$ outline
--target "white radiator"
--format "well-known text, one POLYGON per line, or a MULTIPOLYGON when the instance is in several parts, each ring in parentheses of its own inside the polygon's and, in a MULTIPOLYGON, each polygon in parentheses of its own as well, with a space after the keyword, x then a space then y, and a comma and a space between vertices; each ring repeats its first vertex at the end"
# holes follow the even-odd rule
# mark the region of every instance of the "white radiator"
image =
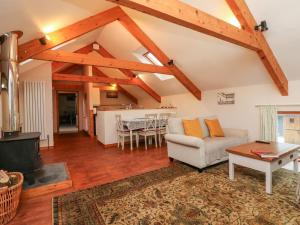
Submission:
POLYGON ((45 101, 46 81, 23 81, 23 94, 24 102, 23 100, 24 110, 24 119, 23 124, 24 122, 23 131, 26 132, 41 132, 40 140, 47 140, 46 123, 46 118, 45 101))

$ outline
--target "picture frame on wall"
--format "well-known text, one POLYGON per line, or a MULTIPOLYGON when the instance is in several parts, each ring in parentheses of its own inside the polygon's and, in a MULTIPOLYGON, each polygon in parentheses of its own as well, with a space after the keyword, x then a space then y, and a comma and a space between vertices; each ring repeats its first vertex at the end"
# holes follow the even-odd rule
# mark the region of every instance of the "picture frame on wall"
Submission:
POLYGON ((106 97, 109 98, 118 98, 118 92, 116 91, 107 91, 106 93, 106 97))
POLYGON ((226 105, 235 104, 235 93, 230 93, 221 92, 217 93, 217 101, 219 105, 226 105))

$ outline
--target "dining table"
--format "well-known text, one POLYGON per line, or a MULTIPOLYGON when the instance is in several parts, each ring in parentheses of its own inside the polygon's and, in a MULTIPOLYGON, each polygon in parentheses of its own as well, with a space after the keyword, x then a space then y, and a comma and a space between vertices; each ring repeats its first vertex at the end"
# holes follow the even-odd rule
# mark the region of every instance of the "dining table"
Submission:
MULTIPOLYGON (((132 151, 133 147, 132 143, 133 131, 135 131, 140 130, 145 128, 145 121, 150 118, 142 117, 140 118, 132 118, 122 119, 122 123, 125 129, 128 129, 130 133, 130 148, 132 151)), ((159 125, 163 126, 167 126, 167 121, 162 119, 156 119, 157 121, 156 123, 158 128, 159 125)))

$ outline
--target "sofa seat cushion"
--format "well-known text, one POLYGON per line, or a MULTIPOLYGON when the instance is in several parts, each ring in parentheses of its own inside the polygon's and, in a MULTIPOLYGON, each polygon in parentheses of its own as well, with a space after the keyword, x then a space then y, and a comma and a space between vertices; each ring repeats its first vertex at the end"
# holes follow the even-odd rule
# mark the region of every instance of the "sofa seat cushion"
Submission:
POLYGON ((209 165, 210 163, 228 156, 228 154, 226 151, 227 148, 245 143, 247 141, 245 138, 235 137, 208 137, 204 139, 206 154, 206 161, 209 165))
POLYGON ((172 142, 174 143, 183 145, 196 148, 200 148, 204 143, 203 139, 202 139, 195 137, 178 134, 167 134, 166 133, 165 138, 168 142, 172 142))

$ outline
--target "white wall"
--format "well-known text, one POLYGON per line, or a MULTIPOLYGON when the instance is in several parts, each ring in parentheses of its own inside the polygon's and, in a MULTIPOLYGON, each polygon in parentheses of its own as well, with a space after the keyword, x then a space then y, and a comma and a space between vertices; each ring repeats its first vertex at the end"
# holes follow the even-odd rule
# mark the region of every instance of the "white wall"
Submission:
MULTIPOLYGON (((217 115, 224 127, 237 128, 243 128, 249 130, 250 140, 255 140, 259 138, 259 115, 258 108, 255 106, 262 104, 287 105, 300 104, 300 80, 296 81, 289 81, 289 96, 281 96, 279 92, 273 84, 267 85, 259 85, 226 89, 220 91, 234 92, 236 97, 235 96, 236 103, 233 105, 217 105, 217 93, 221 90, 212 91, 208 91, 204 93, 204 104, 208 107, 210 111, 217 115)), ((279 110, 287 110, 300 111, 300 106, 279 106, 279 110)))
MULTIPOLYGON (((166 106, 171 105, 177 107, 177 116, 185 116, 212 115, 217 115, 223 127, 230 128, 237 128, 248 129, 250 140, 255 140, 259 138, 259 113, 256 105, 264 104, 287 105, 300 104, 300 81, 289 81, 289 96, 281 96, 279 92, 273 84, 267 85, 258 85, 208 91, 204 91, 202 97, 202 101, 196 100, 190 93, 168 96, 163 97, 161 105, 166 106), (236 101, 234 105, 217 105, 217 92, 235 92, 235 101, 236 101)), ((140 104, 146 107, 159 107, 159 105, 149 99, 143 99, 140 104)), ((300 106, 279 106, 279 110, 283 110, 300 111, 300 106)))
MULTIPOLYGON (((107 98, 106 93, 107 95, 107 91, 102 91, 100 92, 101 106, 122 105, 125 104, 127 105, 130 104, 135 104, 134 102, 121 92, 118 92, 118 97, 116 98, 107 98)), ((99 89, 98 90, 99 92, 99 89)))
MULTIPOLYGON (((23 80, 40 81, 45 81, 46 83, 45 108, 46 106, 46 132, 49 136, 49 145, 52 146, 54 145, 53 134, 53 115, 52 82, 51 63, 45 63, 33 69, 26 72, 20 74, 20 82, 25 81, 23 80)), ((20 120, 22 124, 24 124, 23 119, 24 112, 23 101, 22 89, 20 89, 20 120)), ((45 140, 46 141, 41 141, 41 147, 44 147, 48 145, 47 141, 45 140)))
POLYGON ((139 105, 144 107, 145 108, 152 108, 169 107, 173 107, 177 108, 177 116, 180 117, 191 117, 201 115, 210 115, 210 112, 203 100, 201 101, 197 100, 193 95, 189 93, 184 93, 186 94, 180 94, 162 97, 161 102, 162 103, 159 103, 152 98, 148 98, 142 99, 139 100, 139 105))

